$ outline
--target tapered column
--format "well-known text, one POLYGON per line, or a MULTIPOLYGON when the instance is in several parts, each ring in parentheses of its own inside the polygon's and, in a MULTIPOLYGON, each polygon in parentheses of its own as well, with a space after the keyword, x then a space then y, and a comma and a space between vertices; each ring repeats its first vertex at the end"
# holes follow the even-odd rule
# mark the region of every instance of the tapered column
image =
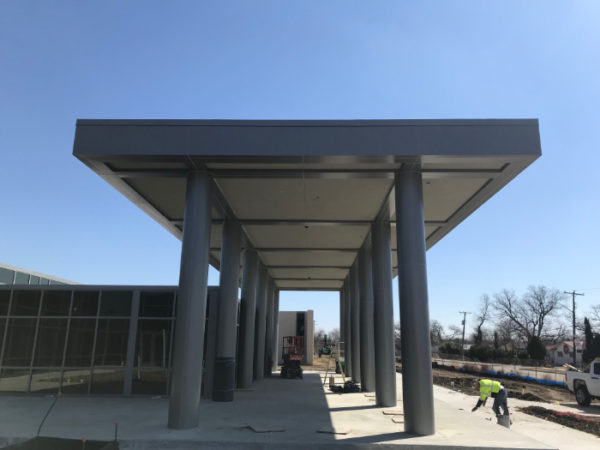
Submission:
POLYGON ((278 348, 280 340, 279 333, 279 290, 275 287, 274 294, 274 309, 273 326, 272 349, 272 371, 276 371, 278 368, 278 348))
POLYGON ((397 404, 395 358, 394 320, 392 286, 392 264, 389 213, 389 209, 386 203, 375 222, 372 225, 372 258, 373 302, 375 354, 376 402, 377 406, 391 407, 397 404))
POLYGON ((405 431, 422 435, 429 435, 435 433, 429 323, 428 298, 426 268, 424 220, 421 172, 419 166, 411 166, 396 173, 395 185, 398 255, 398 273, 400 305, 403 397, 405 426, 405 431))
POLYGON ((344 335, 345 343, 345 373, 348 377, 352 377, 352 354, 351 331, 351 310, 352 312, 351 296, 350 289, 351 291, 350 274, 349 274, 345 282, 344 296, 345 308, 345 337, 344 335))
POLYGON ((174 335, 174 345, 169 408, 168 427, 180 429, 198 426, 202 376, 202 369, 207 291, 208 263, 210 244, 211 213, 210 182, 208 174, 201 172, 192 172, 187 178, 186 201, 184 215, 181 262, 174 335))
POLYGON ((371 240, 369 235, 359 253, 359 277, 360 299, 360 353, 361 375, 361 387, 363 391, 370 392, 375 391, 375 385, 376 381, 375 377, 374 332, 373 307, 372 276, 372 267, 371 240))
POLYGON ((238 372, 238 386, 242 388, 247 388, 252 384, 253 378, 255 321, 256 309, 256 297, 258 280, 258 260, 256 250, 247 248, 244 253, 244 258, 242 284, 240 311, 240 321, 239 338, 240 358, 238 372))
POLYGON ((259 271, 259 281, 257 289, 257 295, 255 335, 254 362, 254 380, 262 380, 264 377, 265 355, 266 314, 268 287, 269 280, 268 277, 267 270, 261 263, 259 271))
POLYGON ((274 282, 270 280, 267 298, 266 327, 265 342, 265 375, 270 377, 272 368, 272 347, 274 315, 274 282))
POLYGON ((351 312, 351 328, 352 374, 352 378, 355 382, 360 383, 362 379, 361 377, 360 362, 360 302, 359 287, 358 266, 358 262, 355 262, 350 271, 350 286, 352 311, 351 312))
POLYGON ((213 400, 218 401, 233 401, 233 396, 235 384, 235 362, 237 332, 238 290, 241 239, 242 235, 241 226, 232 220, 226 219, 223 226, 220 267, 220 286, 217 337, 217 349, 215 363, 215 370, 213 400))

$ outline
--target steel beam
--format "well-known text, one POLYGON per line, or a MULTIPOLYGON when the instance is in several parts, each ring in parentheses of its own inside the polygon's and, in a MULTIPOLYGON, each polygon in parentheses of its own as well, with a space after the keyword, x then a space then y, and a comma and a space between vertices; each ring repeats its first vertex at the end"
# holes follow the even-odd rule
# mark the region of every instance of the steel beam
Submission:
POLYGON ((213 400, 226 402, 233 401, 235 382, 235 377, 238 298, 238 289, 240 258, 240 252, 242 236, 240 224, 228 219, 223 225, 222 246, 220 265, 220 292, 219 297, 217 349, 215 363, 215 371, 213 400))
POLYGON ((372 226, 372 272, 374 324, 375 324, 374 341, 375 348, 376 402, 377 406, 390 407, 397 405, 396 392, 394 321, 392 285, 392 268, 391 241, 389 221, 389 209, 387 201, 372 226))
MULTIPOLYGON (((332 169, 310 168, 284 169, 251 168, 247 169, 209 169, 210 176, 217 179, 230 178, 240 178, 251 179, 255 178, 288 179, 298 178, 303 179, 355 179, 359 178, 378 179, 394 179, 394 173, 398 167, 389 167, 378 169, 348 169, 332 169)), ((437 178, 493 178, 502 174, 507 165, 499 169, 427 169, 422 171, 422 178, 428 179, 437 178)), ((185 178, 188 170, 172 170, 138 169, 136 170, 112 170, 116 176, 123 179, 128 179, 144 177, 149 178, 185 178)))
POLYGON ((430 435, 435 433, 429 321, 426 263, 426 248, 423 216, 422 176, 418 165, 406 166, 396 174, 395 184, 398 254, 398 274, 401 320, 402 375, 405 431, 421 435, 430 435))
POLYGON ((210 234, 211 224, 210 216, 211 210, 210 178, 206 172, 191 172, 187 178, 186 201, 185 207, 178 297, 175 324, 175 331, 168 424, 170 428, 183 429, 198 426, 202 376, 202 368, 205 324, 210 234))

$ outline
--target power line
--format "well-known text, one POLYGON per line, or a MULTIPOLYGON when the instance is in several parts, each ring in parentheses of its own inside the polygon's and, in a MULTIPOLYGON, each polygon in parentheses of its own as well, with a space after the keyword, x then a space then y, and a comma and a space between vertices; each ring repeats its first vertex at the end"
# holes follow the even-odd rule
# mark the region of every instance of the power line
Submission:
POLYGON ((579 293, 574 290, 570 292, 566 291, 563 292, 566 294, 572 295, 572 322, 573 344, 573 365, 576 366, 577 364, 577 359, 576 355, 577 351, 576 344, 576 300, 575 302, 576 296, 584 296, 584 293, 579 293))

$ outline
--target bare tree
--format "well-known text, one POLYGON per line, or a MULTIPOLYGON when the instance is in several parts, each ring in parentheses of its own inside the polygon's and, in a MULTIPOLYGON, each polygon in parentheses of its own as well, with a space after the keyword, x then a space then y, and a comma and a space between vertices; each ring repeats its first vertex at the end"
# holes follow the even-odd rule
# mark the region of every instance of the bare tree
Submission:
POLYGON ((328 340, 332 343, 337 344, 340 340, 340 333, 338 328, 333 328, 335 329, 330 330, 328 334, 328 340))
POLYGON ((441 323, 436 320, 431 320, 430 325, 430 338, 432 346, 439 346, 443 342, 444 334, 444 329, 441 323))
POLYGON ((563 305, 564 298, 564 294, 556 289, 550 289, 544 286, 530 286, 526 294, 520 300, 513 291, 505 289, 495 295, 495 302, 493 306, 498 316, 508 319, 512 322, 518 332, 528 341, 534 336, 540 338, 543 336, 550 321, 556 314, 563 305))
POLYGON ((462 327, 460 327, 456 325, 451 325, 447 328, 449 329, 449 333, 446 335, 446 339, 450 341, 454 341, 458 343, 462 336, 462 327))
POLYGON ((517 337, 517 330, 514 324, 511 320, 507 318, 503 318, 497 322, 494 335, 498 346, 503 346, 506 352, 508 345, 513 343, 517 337))
POLYGON ((475 317, 477 324, 475 328, 474 339, 474 344, 481 344, 483 340, 483 326, 488 319, 489 315, 490 297, 485 293, 480 300, 480 307, 478 312, 475 317))
POLYGON ((595 305, 591 307, 591 311, 588 317, 594 328, 600 328, 600 305, 595 305))

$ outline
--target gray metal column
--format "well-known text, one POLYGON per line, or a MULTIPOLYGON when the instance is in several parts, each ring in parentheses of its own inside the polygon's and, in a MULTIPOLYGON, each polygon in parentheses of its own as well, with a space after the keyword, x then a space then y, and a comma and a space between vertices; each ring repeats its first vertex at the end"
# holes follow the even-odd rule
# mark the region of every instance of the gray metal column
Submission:
MULTIPOLYGON (((339 293, 340 294, 339 305, 339 341, 344 343, 345 339, 345 312, 344 295, 345 283, 344 283, 339 293)), ((337 351, 339 352, 341 349, 339 343, 337 345, 337 351)), ((337 354, 342 356, 339 353, 337 354)))
POLYGON ((373 310, 375 329, 374 337, 375 345, 376 405, 390 407, 397 404, 395 358, 394 321, 392 284, 392 264, 389 210, 387 202, 372 226, 372 258, 373 310))
POLYGON ((360 367, 360 302, 359 287, 358 264, 358 259, 350 270, 350 281, 351 303, 351 332, 352 372, 352 379, 359 384, 362 381, 360 367))
POLYGON ((361 380, 361 387, 363 391, 370 392, 375 391, 375 357, 373 307, 372 274, 372 264, 371 237, 367 236, 365 243, 359 253, 359 273, 360 295, 360 354, 361 380))
POLYGON ((223 225, 220 266, 220 284, 217 337, 217 348, 215 362, 215 368, 213 400, 218 401, 233 401, 235 382, 235 362, 237 333, 238 291, 241 240, 242 233, 240 224, 226 218, 223 225))
POLYGON ((279 335, 279 290, 275 287, 274 296, 274 308, 273 329, 272 352, 272 359, 273 363, 272 367, 272 371, 276 371, 278 368, 278 348, 280 340, 279 335))
POLYGON ((274 297, 275 291, 274 286, 274 282, 270 280, 267 298, 266 324, 265 343, 265 376, 270 376, 271 375, 273 363, 272 364, 273 334, 274 312, 274 297))
POLYGON ((395 185, 398 255, 398 273, 400 306, 403 396, 405 425, 405 431, 422 435, 435 434, 429 320, 426 263, 426 250, 421 172, 419 165, 411 165, 396 173, 395 185))
POLYGON ((247 388, 252 384, 253 378, 254 348, 254 344, 256 305, 256 293, 258 281, 258 260, 256 250, 247 247, 244 254, 243 274, 242 281, 240 312, 240 322, 239 337, 240 357, 238 373, 238 387, 243 388, 247 388))
POLYGON ((202 369, 207 290, 208 264, 210 244, 211 210, 210 179, 206 172, 191 172, 187 179, 186 200, 184 216, 179 285, 175 323, 173 353, 173 364, 169 405, 168 427, 181 429, 198 426, 202 376, 202 369))
POLYGON ((254 358, 254 366, 253 368, 255 381, 264 379, 265 353, 266 316, 267 297, 269 280, 267 270, 261 263, 259 271, 259 281, 257 289, 256 306, 255 335, 254 358))
POLYGON ((352 364, 351 325, 351 314, 352 308, 350 290, 350 273, 344 283, 345 287, 344 291, 345 313, 345 337, 344 335, 345 343, 345 374, 350 378, 352 374, 352 364))
POLYGON ((131 395, 132 391, 133 371, 135 364, 135 354, 137 338, 138 321, 140 301, 140 291, 134 291, 131 306, 130 319, 128 335, 128 340, 124 378, 123 395, 131 395))

